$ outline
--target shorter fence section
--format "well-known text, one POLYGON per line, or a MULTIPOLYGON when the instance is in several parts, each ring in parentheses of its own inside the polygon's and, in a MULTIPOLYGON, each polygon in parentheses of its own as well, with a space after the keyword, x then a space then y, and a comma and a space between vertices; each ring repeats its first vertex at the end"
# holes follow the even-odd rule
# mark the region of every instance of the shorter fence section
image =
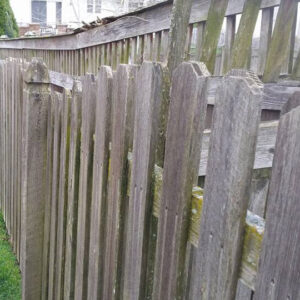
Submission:
POLYGON ((211 129, 205 130, 211 78, 204 64, 191 62, 182 63, 174 72, 171 80, 167 69, 158 62, 145 62, 141 65, 120 65, 115 73, 109 66, 102 66, 97 75, 87 75, 74 79, 50 72, 41 60, 35 58, 30 64, 12 59, 0 62, 1 162, 1 205, 14 249, 20 262, 23 281, 23 299, 234 299, 239 299, 241 290, 246 289, 249 296, 265 300, 272 291, 273 299, 297 299, 299 260, 296 254, 300 247, 299 239, 289 237, 299 225, 299 194, 294 184, 298 178, 299 160, 299 109, 297 95, 283 108, 275 151, 270 189, 266 200, 268 185, 264 183, 263 196, 255 188, 257 169, 252 177, 253 169, 273 165, 268 149, 274 147, 278 121, 260 124, 261 112, 265 98, 263 85, 254 74, 244 71, 234 70, 218 80, 214 100, 215 104, 211 129), (282 255, 282 242, 295 262, 290 265, 288 255, 280 262, 280 272, 291 275, 283 280, 278 271, 276 258, 282 255), (199 174, 206 177, 204 185, 198 186, 199 174), (268 217, 264 220, 265 205, 268 217))

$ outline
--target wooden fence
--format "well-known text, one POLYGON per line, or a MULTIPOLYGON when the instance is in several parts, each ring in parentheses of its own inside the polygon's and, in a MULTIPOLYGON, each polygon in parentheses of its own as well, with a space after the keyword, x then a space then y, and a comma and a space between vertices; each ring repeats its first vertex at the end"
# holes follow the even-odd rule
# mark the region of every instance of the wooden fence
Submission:
POLYGON ((215 92, 215 104, 211 128, 204 131, 209 92, 210 75, 204 63, 184 62, 175 71, 171 80, 164 65, 154 62, 145 62, 141 65, 120 65, 114 73, 109 66, 102 66, 97 75, 86 75, 71 82, 62 75, 51 73, 40 59, 33 59, 30 64, 14 59, 0 61, 0 105, 1 205, 14 250, 20 263, 22 277, 23 299, 253 299, 299 299, 300 240, 296 237, 300 229, 299 173, 300 167, 300 110, 298 93, 283 106, 280 121, 260 123, 262 107, 266 101, 263 85, 256 75, 245 71, 234 70, 218 80, 219 84, 215 92), (268 194, 268 184, 257 188, 254 167, 262 172, 274 165, 268 194), (198 179, 198 175, 205 176, 204 186, 198 179))
MULTIPOLYGON (((250 68, 256 73, 263 76, 263 82, 273 82, 278 80, 279 75, 290 75, 294 78, 300 77, 300 54, 298 58, 298 47, 299 41, 296 34, 298 0, 209 0, 194 0, 186 40, 185 59, 205 62, 210 72, 216 75, 224 74, 232 68, 250 68), (261 20, 259 37, 255 39, 257 46, 252 45, 253 36, 258 20, 261 20), (225 23, 225 33, 221 33, 222 23, 225 23), (241 14, 240 22, 238 27, 238 20, 241 14), (219 40, 223 41, 220 46, 219 40)), ((54 37, 32 38, 24 38, 0 41, 0 58, 4 59, 10 57, 24 58, 29 60, 33 57, 42 57, 51 70, 74 75, 83 75, 88 72, 96 74, 100 65, 109 65, 115 70, 120 63, 140 64, 147 60, 166 62, 168 53, 170 20, 173 1, 169 0, 148 8, 116 18, 113 22, 76 34, 63 35, 54 37)))

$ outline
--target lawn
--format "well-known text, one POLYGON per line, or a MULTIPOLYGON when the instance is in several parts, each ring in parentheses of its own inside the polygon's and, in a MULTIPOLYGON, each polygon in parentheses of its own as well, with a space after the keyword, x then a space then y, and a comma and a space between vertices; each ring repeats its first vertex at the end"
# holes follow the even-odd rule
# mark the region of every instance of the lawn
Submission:
POLYGON ((21 299, 21 277, 18 264, 15 257, 13 253, 9 242, 9 238, 5 228, 5 225, 2 214, 0 211, 0 300, 16 300, 21 299))

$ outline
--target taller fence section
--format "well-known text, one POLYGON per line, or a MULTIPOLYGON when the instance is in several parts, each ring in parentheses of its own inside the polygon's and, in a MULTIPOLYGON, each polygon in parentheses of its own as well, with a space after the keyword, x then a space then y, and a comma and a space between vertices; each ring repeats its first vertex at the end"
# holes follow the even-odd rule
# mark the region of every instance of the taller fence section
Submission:
MULTIPOLYGON (((218 1, 194 0, 192 7, 185 49, 185 59, 205 62, 211 74, 222 75, 232 68, 249 68, 256 73, 263 76, 263 82, 273 82, 278 80, 279 75, 289 75, 297 79, 300 75, 300 61, 297 25, 298 0, 283 1, 277 0, 226 0, 218 1)), ((131 64, 138 64, 148 60, 163 62, 167 61, 170 23, 173 0, 168 0, 153 6, 122 16, 105 19, 84 27, 77 33, 52 37, 34 37, 0 41, 0 58, 15 57, 29 60, 33 57, 41 57, 51 70, 74 75, 83 75, 88 72, 96 74, 100 65, 109 65, 115 70, 120 63, 131 64)))
POLYGON ((233 299, 263 299, 272 293, 272 298, 298 299, 299 239, 293 238, 299 225, 299 196, 297 192, 298 166, 299 99, 297 94, 283 108, 275 147, 278 122, 260 123, 261 109, 264 103, 263 85, 257 76, 245 71, 234 70, 218 80, 212 126, 205 130, 205 124, 211 76, 204 64, 192 62, 180 64, 175 70, 171 79, 166 68, 158 62, 145 62, 141 65, 120 65, 114 73, 109 66, 102 66, 97 75, 88 75, 71 81, 63 75, 50 73, 42 60, 36 59, 29 63, 11 59, 0 63, 1 100, 1 165, 1 207, 22 272, 23 299, 233 299), (268 197, 260 195, 263 190, 255 188, 253 170, 272 166, 274 152, 274 165, 268 197), (277 259, 282 253, 283 242, 288 252, 277 267, 277 259), (205 183, 198 187, 198 176, 205 177, 205 183), (281 272, 288 275, 283 278, 281 272))

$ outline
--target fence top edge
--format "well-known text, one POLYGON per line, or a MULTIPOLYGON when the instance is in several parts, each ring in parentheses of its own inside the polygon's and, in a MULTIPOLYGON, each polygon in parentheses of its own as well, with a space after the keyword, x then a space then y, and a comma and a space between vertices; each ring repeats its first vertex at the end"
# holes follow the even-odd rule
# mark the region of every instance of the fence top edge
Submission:
MULTIPOLYGON (((170 17, 173 0, 167 0, 157 4, 126 14, 114 17, 112 22, 81 32, 54 36, 46 37, 33 37, 12 39, 0 40, 0 49, 18 49, 22 50, 26 49, 43 50, 78 50, 91 47, 137 36, 169 29, 170 17), (130 23, 133 17, 140 19, 144 19, 153 25, 150 26, 140 23, 131 30, 127 30, 116 35, 108 35, 109 31, 114 32, 116 28, 123 24, 130 23), (159 17, 152 20, 154 14, 159 17), (160 23, 155 19, 162 20, 160 23)), ((205 0, 198 1, 194 0, 190 23, 204 22, 207 18, 207 14, 209 6, 209 1, 205 0)), ((242 13, 244 2, 246 0, 230 0, 227 10, 226 16, 242 13)), ((261 9, 280 5, 280 0, 262 0, 261 9)))

